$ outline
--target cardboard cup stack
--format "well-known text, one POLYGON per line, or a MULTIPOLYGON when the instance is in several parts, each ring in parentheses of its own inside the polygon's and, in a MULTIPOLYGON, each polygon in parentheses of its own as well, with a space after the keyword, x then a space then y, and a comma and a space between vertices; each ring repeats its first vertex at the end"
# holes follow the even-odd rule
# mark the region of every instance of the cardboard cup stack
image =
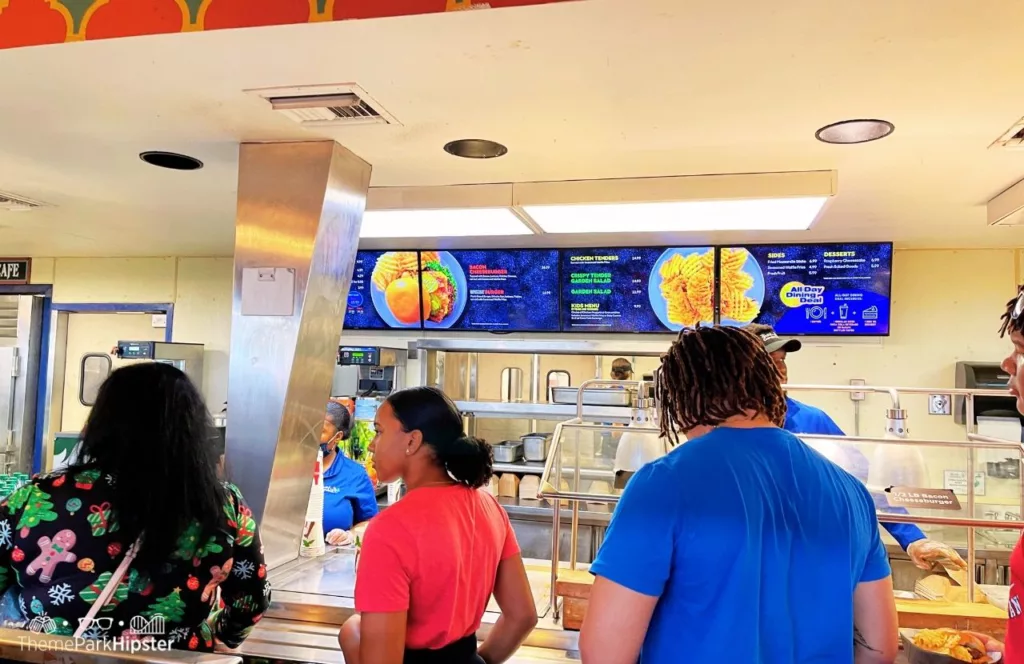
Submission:
POLYGON ((321 556, 326 553, 325 534, 323 528, 324 498, 323 475, 323 451, 319 451, 314 469, 313 482, 309 499, 299 554, 303 557, 314 557, 321 556))

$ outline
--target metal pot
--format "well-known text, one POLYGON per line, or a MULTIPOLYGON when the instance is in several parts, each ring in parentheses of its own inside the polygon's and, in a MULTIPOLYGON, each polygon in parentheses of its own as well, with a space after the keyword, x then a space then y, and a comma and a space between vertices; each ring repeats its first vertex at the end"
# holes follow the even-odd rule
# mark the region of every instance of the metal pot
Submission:
POLYGON ((521 439, 523 444, 525 457, 527 461, 546 461, 552 437, 551 434, 539 433, 532 433, 522 436, 521 439))

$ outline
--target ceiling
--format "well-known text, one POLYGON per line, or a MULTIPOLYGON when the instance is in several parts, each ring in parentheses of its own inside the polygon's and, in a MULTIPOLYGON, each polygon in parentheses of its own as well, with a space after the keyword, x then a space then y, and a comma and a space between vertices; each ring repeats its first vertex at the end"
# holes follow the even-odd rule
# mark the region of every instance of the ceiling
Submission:
MULTIPOLYGON (((42 256, 229 255, 232 251, 238 142, 331 136, 373 164, 373 187, 836 169, 839 193, 810 231, 773 234, 564 236, 515 238, 519 245, 744 241, 892 240, 905 247, 1024 246, 1024 229, 986 227, 985 201, 1024 177, 1024 152, 989 149, 989 145, 1024 114, 1024 91, 1017 76, 1024 54, 1024 2, 992 0, 970 6, 954 0, 751 3, 667 0, 591 0, 534 7, 121 39, 0 51, 0 189, 54 205, 28 213, 0 212, 0 253, 42 256), (275 113, 246 89, 346 82, 357 83, 401 125, 356 127, 313 133, 275 113), (829 146, 815 141, 814 130, 827 123, 853 117, 883 117, 897 126, 890 139, 856 146, 829 146), (508 145, 508 155, 491 161, 461 160, 441 151, 445 142, 462 137, 487 137, 508 145), (207 164, 200 172, 173 172, 146 166, 136 154, 153 148, 193 154, 207 164)), ((459 243, 507 246, 508 240, 483 239, 459 243)))

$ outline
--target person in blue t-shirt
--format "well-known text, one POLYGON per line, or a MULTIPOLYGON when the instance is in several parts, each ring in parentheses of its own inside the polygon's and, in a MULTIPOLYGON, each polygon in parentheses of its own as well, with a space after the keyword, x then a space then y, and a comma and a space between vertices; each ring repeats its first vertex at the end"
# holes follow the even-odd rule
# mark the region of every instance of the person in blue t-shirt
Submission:
MULTIPOLYGON (((931 570, 934 564, 966 570, 968 565, 953 548, 941 542, 929 539, 920 528, 913 524, 883 522, 882 525, 897 542, 919 569, 931 570)), ((813 406, 799 402, 787 395, 787 415, 784 429, 795 434, 809 434, 846 436, 840 427, 823 411, 813 406)), ((760 337, 781 375, 784 385, 788 380, 787 354, 801 350, 802 344, 798 339, 781 339, 769 325, 751 325, 746 328, 760 337)), ((844 457, 842 467, 864 483, 868 482, 869 464, 865 455, 853 445, 841 445, 841 452, 844 457)), ((890 507, 883 494, 875 492, 871 494, 878 511, 900 514, 908 514, 907 509, 890 507)))
POLYGON ((324 523, 325 539, 328 544, 339 546, 352 542, 351 530, 353 526, 369 520, 379 512, 374 488, 365 467, 342 454, 339 449, 339 443, 349 438, 352 427, 351 415, 345 406, 332 400, 328 405, 321 437, 321 447, 324 457, 324 523))
POLYGON ((864 484, 781 428, 786 416, 785 396, 778 372, 758 337, 739 328, 712 327, 683 331, 663 360, 658 390, 662 435, 674 440, 685 434, 687 442, 642 469, 628 482, 591 570, 596 577, 580 637, 581 660, 588 664, 632 663, 655 664, 726 661, 742 664, 773 664, 854 662, 891 664, 897 655, 897 620, 889 563, 881 541, 872 500, 864 484))

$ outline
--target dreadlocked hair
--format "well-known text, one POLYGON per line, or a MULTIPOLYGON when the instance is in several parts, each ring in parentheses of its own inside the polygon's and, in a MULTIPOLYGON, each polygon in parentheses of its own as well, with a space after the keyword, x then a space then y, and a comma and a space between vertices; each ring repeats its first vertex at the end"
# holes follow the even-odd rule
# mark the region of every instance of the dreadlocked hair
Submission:
POLYGON ((1024 294, 1024 285, 1020 285, 1017 290, 1017 294, 1007 303, 1005 313, 1001 316, 1002 324, 1000 330, 1000 337, 1005 337, 1006 333, 1017 332, 1024 333, 1024 315, 1014 317, 1014 313, 1018 302, 1024 294))
POLYGON ((786 402, 779 372, 759 337, 744 329, 729 327, 698 327, 694 329, 684 329, 663 358, 658 387, 661 435, 677 443, 679 431, 686 432, 700 425, 715 427, 732 417, 752 411, 763 415, 778 426, 783 426, 786 414, 786 402))

